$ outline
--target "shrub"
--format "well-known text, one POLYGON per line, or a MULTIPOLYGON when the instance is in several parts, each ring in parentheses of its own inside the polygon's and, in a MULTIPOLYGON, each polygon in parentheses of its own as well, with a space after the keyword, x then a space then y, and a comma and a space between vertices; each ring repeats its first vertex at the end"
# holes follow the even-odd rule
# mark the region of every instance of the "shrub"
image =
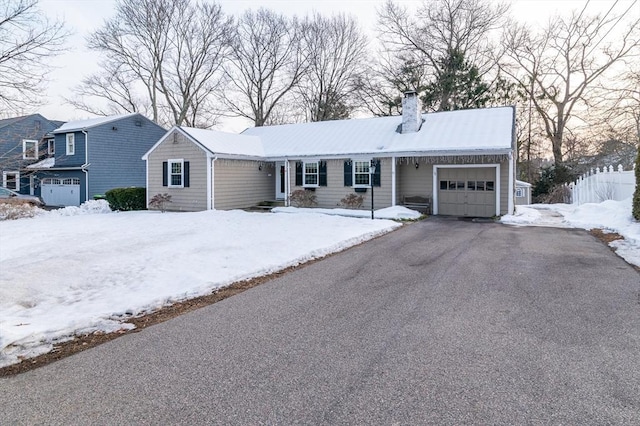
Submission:
POLYGON ((634 194, 633 199, 632 210, 632 214, 636 221, 640 221, 640 144, 638 150, 635 166, 635 173, 636 185, 634 194))
POLYGON ((112 210, 126 211, 135 210, 146 210, 146 188, 130 187, 128 188, 115 188, 110 190, 105 193, 105 197, 109 205, 112 210))
POLYGON ((297 207, 312 207, 317 205, 317 197, 313 191, 307 190, 301 189, 303 190, 298 190, 294 191, 291 195, 291 202, 297 207))
POLYGON ((149 207, 160 210, 163 214, 166 210, 167 203, 171 203, 171 195, 167 193, 162 194, 157 194, 152 197, 149 202, 149 207))
POLYGON ((364 199, 362 195, 358 195, 354 193, 350 193, 340 200, 340 205, 341 205, 349 209, 358 209, 362 207, 364 199))

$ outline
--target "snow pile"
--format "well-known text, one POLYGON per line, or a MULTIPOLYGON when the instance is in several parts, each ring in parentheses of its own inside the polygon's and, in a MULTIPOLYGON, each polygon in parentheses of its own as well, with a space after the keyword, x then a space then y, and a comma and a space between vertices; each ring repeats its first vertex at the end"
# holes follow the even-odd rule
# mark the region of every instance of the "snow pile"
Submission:
POLYGON ((515 215, 505 215, 500 219, 503 223, 519 225, 567 227, 580 228, 589 230, 595 228, 602 229, 606 232, 614 232, 623 236, 624 240, 615 241, 609 244, 616 249, 616 253, 632 264, 640 266, 640 223, 634 221, 632 217, 632 198, 621 201, 614 201, 610 200, 599 203, 588 203, 580 205, 560 204, 538 204, 526 206, 517 206, 515 215))
POLYGON ((29 203, 12 200, 2 200, 0 203, 0 221, 21 219, 24 218, 30 218, 45 213, 45 211, 40 208, 29 203))
POLYGON ((400 227, 400 223, 387 220, 368 220, 302 212, 296 215, 253 213, 238 211, 208 211, 196 213, 163 213, 152 211, 86 214, 90 212, 104 212, 104 202, 89 202, 85 207, 59 210, 69 213, 41 215, 30 220, 0 221, 0 245, 7 248, 0 251, 0 366, 5 366, 50 350, 53 344, 76 334, 98 331, 109 332, 131 327, 121 322, 125 317, 153 310, 173 302, 202 295, 237 281, 263 275, 344 249, 400 227))
POLYGON ((78 207, 74 206, 68 206, 63 208, 50 211, 48 215, 59 216, 74 216, 90 214, 97 214, 110 213, 112 212, 107 201, 105 200, 90 200, 85 202, 78 207))
MULTIPOLYGON (((328 215, 332 215, 363 218, 371 218, 371 211, 363 210, 346 209, 338 208, 334 209, 312 208, 282 207, 277 207, 271 210, 273 213, 291 213, 295 214, 304 213, 319 213, 328 215)), ((421 213, 402 206, 395 206, 374 211, 374 218, 379 219, 406 220, 414 220, 421 217, 421 213)))

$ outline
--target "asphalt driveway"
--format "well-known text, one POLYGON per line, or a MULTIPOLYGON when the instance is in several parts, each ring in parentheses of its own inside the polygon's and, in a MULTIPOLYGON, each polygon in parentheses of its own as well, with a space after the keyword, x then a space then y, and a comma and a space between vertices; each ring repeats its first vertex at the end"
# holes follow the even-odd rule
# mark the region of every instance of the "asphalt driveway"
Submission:
POLYGON ((296 271, 224 301, 21 375, 0 379, 0 424, 286 424, 374 424, 378 425, 467 424, 640 424, 640 275, 595 238, 580 230, 511 227, 497 224, 432 219, 409 226, 296 271))

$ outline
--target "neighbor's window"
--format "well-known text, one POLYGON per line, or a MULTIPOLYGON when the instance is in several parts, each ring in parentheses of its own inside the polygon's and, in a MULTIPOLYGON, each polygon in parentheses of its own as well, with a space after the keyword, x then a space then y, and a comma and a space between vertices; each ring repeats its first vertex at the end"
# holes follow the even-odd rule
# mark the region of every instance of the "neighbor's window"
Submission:
POLYGON ((370 161, 354 161, 354 186, 370 186, 370 161))
POLYGON ((318 162, 305 162, 304 165, 304 182, 303 180, 305 186, 317 186, 319 181, 318 178, 319 170, 319 166, 318 162))
POLYGON ((75 136, 73 133, 69 133, 67 134, 66 135, 66 155, 74 155, 75 153, 75 136))
POLYGON ((23 159, 37 159, 38 157, 38 141, 34 140, 25 140, 27 139, 23 140, 23 159))
POLYGON ((54 155, 55 153, 55 141, 54 139, 50 139, 47 141, 48 153, 50 155, 54 155))
POLYGON ((18 171, 13 171, 11 172, 3 172, 2 181, 2 185, 6 188, 18 191, 19 190, 20 174, 18 171))
POLYGON ((515 195, 516 197, 520 198, 525 196, 523 188, 516 188, 515 195))
POLYGON ((182 159, 178 160, 168 160, 168 171, 169 175, 168 177, 169 187, 183 187, 184 177, 183 172, 184 168, 182 159))

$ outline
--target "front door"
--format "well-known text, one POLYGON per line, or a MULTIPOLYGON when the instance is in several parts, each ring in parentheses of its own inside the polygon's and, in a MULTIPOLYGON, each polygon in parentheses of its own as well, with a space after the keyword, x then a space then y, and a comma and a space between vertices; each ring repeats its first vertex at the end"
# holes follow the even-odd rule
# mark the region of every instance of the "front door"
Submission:
POLYGON ((284 200, 286 191, 286 179, 285 162, 276 162, 276 171, 275 175, 276 179, 276 192, 275 190, 277 200, 284 200))

